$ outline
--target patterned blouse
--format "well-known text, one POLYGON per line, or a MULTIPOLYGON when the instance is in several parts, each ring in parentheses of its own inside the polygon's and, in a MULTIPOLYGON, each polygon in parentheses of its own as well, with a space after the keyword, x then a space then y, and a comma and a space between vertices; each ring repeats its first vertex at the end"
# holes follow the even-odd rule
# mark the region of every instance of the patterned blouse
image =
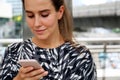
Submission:
POLYGON ((45 48, 41 48, 36 45, 33 43, 32 43, 31 39, 28 39, 24 41, 19 43, 14 43, 8 46, 5 52, 4 60, 3 61, 2 65, 2 69, 0 73, 0 80, 13 80, 13 79, 17 74, 19 70, 20 66, 21 68, 20 64, 17 63, 18 60, 23 59, 36 59, 44 69, 48 71, 48 75, 42 78, 44 79, 41 80, 97 80, 96 69, 95 65, 93 61, 93 59, 89 50, 84 46, 78 45, 80 46, 73 47, 71 43, 70 42, 66 42, 58 47, 56 48, 47 49, 45 48))

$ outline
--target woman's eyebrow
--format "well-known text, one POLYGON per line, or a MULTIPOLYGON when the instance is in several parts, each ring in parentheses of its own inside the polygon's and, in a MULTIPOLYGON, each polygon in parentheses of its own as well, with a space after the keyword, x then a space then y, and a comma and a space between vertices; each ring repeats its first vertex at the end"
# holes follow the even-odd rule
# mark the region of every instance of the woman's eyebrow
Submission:
MULTIPOLYGON (((47 12, 51 11, 48 9, 44 9, 46 10, 42 10, 38 11, 40 13, 47 12)), ((31 13, 32 13, 32 11, 27 10, 24 12, 31 13)))
POLYGON ((40 13, 45 12, 49 12, 51 10, 48 9, 43 10, 39 11, 40 13))
POLYGON ((27 10, 24 12, 28 13, 32 13, 32 11, 27 10))

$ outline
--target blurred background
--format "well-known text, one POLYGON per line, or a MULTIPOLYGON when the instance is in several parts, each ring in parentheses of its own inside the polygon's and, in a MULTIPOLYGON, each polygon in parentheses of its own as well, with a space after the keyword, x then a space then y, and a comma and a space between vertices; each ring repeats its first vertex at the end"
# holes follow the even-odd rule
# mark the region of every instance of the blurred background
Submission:
MULTIPOLYGON (((73 17, 74 24, 74 29, 73 33, 76 40, 76 41, 82 45, 86 45, 90 50, 92 54, 94 60, 96 64, 98 80, 120 80, 120 0, 65 0, 70 12, 73 17)), ((32 35, 27 27, 26 23, 25 22, 24 12, 22 8, 22 4, 20 0, 0 0, 0 65, 1 65, 4 54, 5 49, 7 46, 8 45, 14 42, 19 42, 30 37, 32 35)))

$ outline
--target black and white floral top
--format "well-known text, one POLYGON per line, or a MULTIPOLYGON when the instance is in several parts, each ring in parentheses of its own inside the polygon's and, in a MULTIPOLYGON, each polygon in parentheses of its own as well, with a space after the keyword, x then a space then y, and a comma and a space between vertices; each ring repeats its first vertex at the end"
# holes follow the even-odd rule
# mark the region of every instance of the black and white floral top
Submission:
POLYGON ((41 48, 37 46, 33 43, 32 43, 31 39, 28 39, 24 41, 19 43, 14 43, 8 46, 7 50, 6 48, 4 59, 2 65, 2 69, 0 73, 0 80, 13 80, 13 78, 17 75, 18 71, 21 66, 17 63, 18 60, 23 59, 34 59, 38 60, 40 64, 44 69, 48 71, 48 75, 43 78, 42 80, 97 80, 96 76, 96 70, 95 65, 92 58, 91 54, 87 48, 83 46, 81 46, 73 47, 71 43, 70 45, 70 42, 66 42, 60 46, 56 48, 47 49, 43 48, 41 48))

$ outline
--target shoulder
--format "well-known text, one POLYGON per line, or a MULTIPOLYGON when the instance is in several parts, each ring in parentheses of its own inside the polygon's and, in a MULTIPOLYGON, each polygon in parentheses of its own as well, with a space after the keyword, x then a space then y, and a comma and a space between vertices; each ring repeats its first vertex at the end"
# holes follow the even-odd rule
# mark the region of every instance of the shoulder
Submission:
POLYGON ((76 44, 72 45, 71 43, 71 48, 69 48, 70 53, 71 52, 70 56, 74 56, 75 58, 75 55, 78 60, 80 59, 80 61, 83 60, 91 60, 92 62, 92 56, 90 50, 84 45, 76 44))
POLYGON ((74 44, 70 44, 69 47, 70 50, 75 52, 76 53, 81 54, 86 53, 90 53, 91 54, 90 50, 84 45, 79 44, 75 43, 74 44))
MULTIPOLYGON (((29 51, 32 51, 31 47, 29 47, 27 46, 31 44, 29 41, 29 39, 21 42, 20 42, 9 44, 7 48, 6 46, 5 52, 3 57, 6 58, 12 58, 10 57, 15 58, 21 55, 21 52, 28 52, 29 54, 29 51)), ((23 53, 22 54, 23 56, 23 53)))
POLYGON ((79 50, 79 53, 83 53, 90 52, 88 48, 84 45, 76 44, 75 47, 78 52, 79 50))
POLYGON ((27 40, 20 42, 9 44, 6 49, 7 52, 9 53, 13 53, 18 52, 25 48, 26 47, 28 47, 28 45, 31 45, 30 39, 27 39, 27 40))
POLYGON ((82 66, 80 67, 84 66, 85 69, 88 65, 91 66, 89 65, 94 65, 94 61, 91 53, 89 49, 84 45, 76 44, 78 45, 73 46, 73 50, 74 49, 72 54, 70 55, 72 59, 72 62, 73 60, 75 64, 78 65, 80 66, 78 67, 82 66))
POLYGON ((80 68, 80 67, 84 69, 86 69, 88 66, 94 65, 94 61, 93 61, 93 58, 92 55, 90 51, 86 46, 78 44, 76 45, 76 44, 71 46, 71 48, 69 48, 69 58, 70 60, 69 60, 69 64, 74 66, 73 66, 75 68, 76 66, 80 68), (74 65, 73 64, 74 64, 74 65))
POLYGON ((92 60, 92 56, 90 50, 84 45, 80 45, 79 43, 76 47, 76 51, 78 52, 80 58, 92 60))
POLYGON ((26 44, 29 45, 30 43, 30 39, 27 39, 27 40, 20 42, 9 44, 7 48, 14 49, 15 48, 19 48, 25 46, 26 44))

